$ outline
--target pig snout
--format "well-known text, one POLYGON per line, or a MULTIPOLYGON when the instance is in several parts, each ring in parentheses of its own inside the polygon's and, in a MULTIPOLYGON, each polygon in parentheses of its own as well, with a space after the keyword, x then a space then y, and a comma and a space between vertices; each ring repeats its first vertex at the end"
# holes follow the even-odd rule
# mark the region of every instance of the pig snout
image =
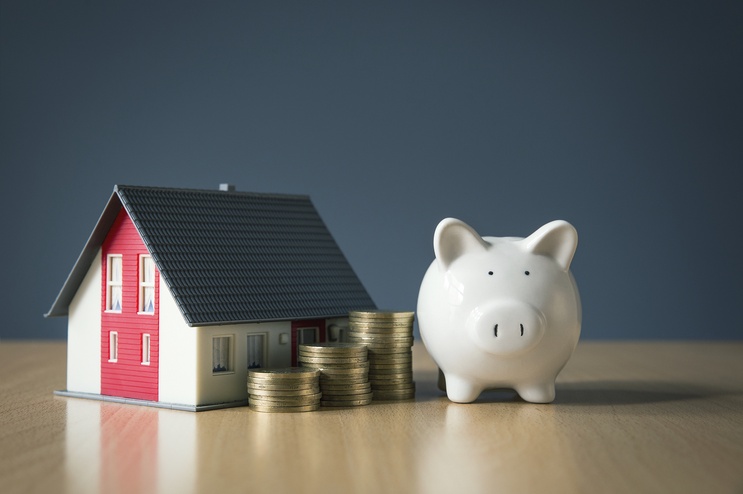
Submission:
POLYGON ((516 300, 499 300, 482 303, 471 311, 467 320, 466 325, 470 338, 481 348, 489 353, 500 356, 519 355, 534 347, 543 337, 545 329, 545 319, 541 311, 527 303, 516 300))

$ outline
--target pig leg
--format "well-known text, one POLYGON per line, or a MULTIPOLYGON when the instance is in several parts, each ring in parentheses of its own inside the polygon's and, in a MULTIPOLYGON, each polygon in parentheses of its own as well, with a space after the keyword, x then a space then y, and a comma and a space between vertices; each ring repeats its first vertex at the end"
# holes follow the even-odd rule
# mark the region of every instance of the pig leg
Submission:
POLYGON ((515 389, 522 399, 528 402, 535 403, 549 403, 553 401, 555 397, 555 389, 554 380, 546 382, 525 384, 516 386, 515 389))
POLYGON ((437 385, 440 391, 446 392, 446 379, 444 374, 442 370, 440 368, 438 371, 438 380, 437 385))
POLYGON ((469 403, 476 400, 483 390, 483 387, 477 385, 470 380, 461 378, 450 374, 445 376, 446 388, 447 395, 450 400, 457 403, 469 403))

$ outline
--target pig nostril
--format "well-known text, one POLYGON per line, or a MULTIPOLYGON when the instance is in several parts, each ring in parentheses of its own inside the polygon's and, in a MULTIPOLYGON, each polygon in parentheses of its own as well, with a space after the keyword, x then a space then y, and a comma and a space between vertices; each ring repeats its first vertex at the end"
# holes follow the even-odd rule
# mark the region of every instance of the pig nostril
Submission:
POLYGON ((520 324, 521 334, 522 337, 524 333, 524 328, 523 324, 520 324))
POLYGON ((494 336, 497 337, 498 335, 498 325, 497 323, 494 327, 494 336))

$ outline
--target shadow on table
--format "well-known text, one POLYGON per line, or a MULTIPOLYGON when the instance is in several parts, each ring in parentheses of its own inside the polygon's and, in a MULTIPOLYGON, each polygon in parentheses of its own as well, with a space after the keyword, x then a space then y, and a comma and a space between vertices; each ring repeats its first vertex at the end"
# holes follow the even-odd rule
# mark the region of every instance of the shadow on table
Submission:
MULTIPOLYGON (((556 397, 552 405, 610 406, 654 404, 702 399, 730 393, 725 390, 691 384, 673 383, 658 381, 595 381, 576 383, 558 383, 556 387, 556 397)), ((497 389, 484 391, 474 403, 502 403, 517 402, 525 403, 516 392, 510 389, 497 389)), ((416 401, 434 401, 446 398, 446 394, 438 388, 435 382, 425 380, 417 384, 416 401)))

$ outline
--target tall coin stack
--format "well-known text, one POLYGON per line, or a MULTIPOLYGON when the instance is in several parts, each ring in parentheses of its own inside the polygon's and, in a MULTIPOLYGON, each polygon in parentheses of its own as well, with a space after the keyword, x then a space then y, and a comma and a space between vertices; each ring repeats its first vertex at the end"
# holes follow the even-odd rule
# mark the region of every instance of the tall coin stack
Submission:
POLYGON ((317 369, 320 373, 320 389, 322 393, 321 405, 329 407, 346 407, 366 405, 372 401, 372 394, 370 384, 368 380, 369 366, 366 346, 347 343, 315 343, 299 345, 298 363, 304 368, 310 368, 317 369))
POLYGON ((298 412, 313 411, 319 409, 321 396, 319 381, 320 374, 319 370, 294 367, 280 369, 252 369, 248 371, 247 389, 248 393, 248 404, 251 409, 262 412, 298 412))
POLYGON ((415 398, 415 384, 413 380, 412 364, 413 327, 414 312, 357 311, 351 311, 349 315, 349 342, 366 345, 368 349, 369 371, 369 379, 375 400, 401 400, 415 398))

